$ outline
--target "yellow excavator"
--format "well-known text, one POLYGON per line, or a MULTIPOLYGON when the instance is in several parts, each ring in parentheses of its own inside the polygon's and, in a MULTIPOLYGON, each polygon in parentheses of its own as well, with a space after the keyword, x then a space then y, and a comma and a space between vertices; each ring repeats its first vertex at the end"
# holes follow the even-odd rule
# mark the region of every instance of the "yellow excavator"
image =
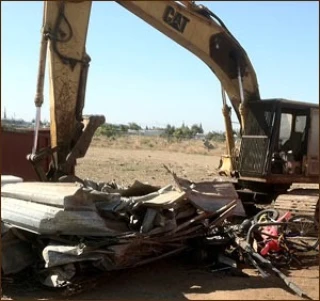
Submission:
MULTIPOLYGON (((226 131, 226 154, 222 156, 220 174, 227 176, 233 182, 240 197, 244 203, 274 202, 279 208, 300 211, 307 215, 314 214, 319 198, 318 189, 289 189, 293 183, 319 183, 319 105, 282 99, 261 100, 255 71, 245 51, 220 18, 207 8, 192 1, 115 1, 120 5, 201 59, 212 71, 221 83, 223 109, 226 131), (235 113, 241 125, 241 148, 236 152, 231 120, 231 107, 235 113), (228 107, 226 94, 232 105, 228 107)), ((44 7, 44 12, 37 87, 35 102, 38 114, 43 101, 43 91, 46 61, 49 60, 50 104, 50 124, 51 148, 39 150, 37 145, 38 127, 36 126, 35 139, 32 153, 29 157, 41 181, 57 181, 61 176, 73 174, 76 160, 84 156, 89 146, 96 129, 105 122, 104 116, 91 116, 87 118, 82 117, 90 58, 86 51, 86 41, 92 1, 46 1, 44 7), (51 160, 50 169, 44 171, 40 162, 49 156, 51 160)), ((35 120, 38 125, 40 114, 35 120)))

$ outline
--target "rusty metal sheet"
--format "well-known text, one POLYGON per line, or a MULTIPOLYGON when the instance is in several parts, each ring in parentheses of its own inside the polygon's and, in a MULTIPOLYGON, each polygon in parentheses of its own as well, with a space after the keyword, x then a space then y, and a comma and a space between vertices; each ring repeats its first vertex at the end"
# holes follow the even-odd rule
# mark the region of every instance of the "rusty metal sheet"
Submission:
POLYGON ((196 183, 191 183, 179 178, 177 178, 180 184, 184 183, 184 188, 187 194, 187 197, 194 206, 198 208, 207 212, 213 212, 226 205, 232 201, 236 199, 236 207, 233 212, 234 215, 242 216, 246 216, 244 208, 240 199, 234 187, 233 183, 222 181, 221 178, 217 179, 213 181, 208 181, 196 183))
POLYGON ((200 193, 205 193, 216 194, 217 196, 221 196, 231 198, 235 198, 233 199, 239 198, 233 184, 228 182, 221 182, 209 181, 211 182, 206 182, 194 183, 191 188, 195 191, 202 192, 200 193))
POLYGON ((207 212, 214 212, 221 208, 222 207, 230 203, 231 201, 236 200, 236 206, 233 212, 233 215, 242 216, 246 216, 244 208, 242 203, 240 199, 238 198, 233 198, 226 196, 216 195, 218 194, 203 193, 196 191, 192 190, 187 192, 187 196, 190 201, 194 206, 207 212))

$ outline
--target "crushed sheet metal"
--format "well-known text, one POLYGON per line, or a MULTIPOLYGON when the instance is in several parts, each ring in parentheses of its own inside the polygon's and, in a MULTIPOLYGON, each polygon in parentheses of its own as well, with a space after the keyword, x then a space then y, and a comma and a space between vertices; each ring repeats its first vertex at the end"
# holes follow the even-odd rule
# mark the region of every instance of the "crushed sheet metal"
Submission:
POLYGON ((195 191, 197 191, 203 193, 208 193, 215 194, 226 197, 235 198, 233 199, 239 198, 237 193, 232 183, 217 181, 219 182, 213 181, 209 181, 211 182, 205 182, 193 183, 190 188, 195 191))
POLYGON ((56 267, 53 269, 48 270, 46 277, 40 282, 45 285, 51 287, 64 287, 72 283, 70 281, 76 274, 76 267, 72 264, 71 263, 60 267, 56 267))
POLYGON ((222 206, 227 204, 233 200, 237 200, 237 205, 233 213, 234 215, 241 216, 246 216, 245 210, 239 197, 232 183, 224 181, 220 178, 216 178, 215 180, 211 181, 202 182, 194 183, 186 179, 180 178, 176 174, 172 172, 166 167, 167 170, 172 174, 174 179, 178 186, 186 192, 186 197, 190 200, 192 204, 198 208, 208 212, 212 212, 218 210, 222 206))
POLYGON ((103 260, 106 254, 113 254, 113 251, 101 250, 86 250, 86 245, 77 245, 73 246, 63 245, 49 245, 44 248, 42 252, 42 256, 45 262, 45 267, 48 268, 59 266, 71 263, 79 262, 84 261, 96 261, 103 260))
MULTIPOLYGON (((101 182, 96 182, 87 179, 82 181, 81 179, 77 179, 76 181, 78 182, 83 183, 84 187, 98 191, 112 193, 117 193, 124 197, 140 196, 154 192, 155 192, 162 188, 159 186, 154 186, 147 184, 141 182, 136 180, 134 182, 131 186, 127 187, 121 187, 118 185, 113 181, 111 183, 101 182)), ((72 178, 67 182, 76 182, 72 178)))
POLYGON ((38 239, 45 243, 39 251, 45 268, 42 280, 43 284, 54 287, 63 286, 73 281, 74 271, 75 266, 88 266, 105 271, 127 268, 147 263, 178 252, 189 247, 189 239, 206 235, 210 227, 221 222, 229 215, 233 214, 238 198, 234 191, 224 192, 230 188, 224 183, 209 183, 203 184, 184 181, 185 186, 181 190, 170 184, 160 189, 137 181, 128 189, 121 188, 114 183, 96 183, 92 181, 80 181, 76 183, 28 183, 18 189, 13 186, 2 194, 2 221, 9 223, 14 227, 38 234, 38 239))
MULTIPOLYGON (((187 192, 187 196, 190 201, 194 206, 207 212, 214 212, 216 211, 223 206, 228 204, 230 201, 234 200, 233 198, 220 196, 218 195, 206 193, 202 193, 195 191, 192 190, 187 192)), ((236 206, 233 212, 234 215, 241 216, 246 216, 246 214, 242 203, 240 199, 236 198, 236 206)))
POLYGON ((23 200, 31 202, 63 208, 67 210, 75 207, 78 208, 82 208, 88 210, 94 210, 93 198, 87 189, 86 191, 80 183, 59 183, 27 182, 21 182, 23 183, 9 184, 4 186, 1 191, 1 196, 23 200))
POLYGON ((91 236, 113 236, 126 231, 127 229, 125 223, 116 221, 103 219, 96 211, 66 211, 60 208, 6 197, 1 197, 1 217, 4 222, 10 223, 16 227, 21 229, 42 235, 68 235, 91 236))
MULTIPOLYGON (((203 247, 203 238, 210 240, 210 246, 216 244, 227 247, 229 243, 237 244, 242 255, 248 254, 248 246, 237 242, 240 239, 246 242, 241 224, 233 226, 226 218, 233 215, 241 215, 243 207, 232 184, 221 181, 194 183, 177 177, 173 174, 177 188, 170 185, 155 191, 153 186, 143 190, 143 184, 135 183, 137 190, 132 189, 130 193, 114 183, 98 184, 92 181, 79 181, 83 184, 70 183, 57 189, 57 195, 53 191, 56 183, 34 183, 34 187, 25 193, 20 185, 19 199, 2 195, 2 220, 11 224, 2 223, 2 238, 5 238, 3 261, 7 263, 6 273, 22 267, 17 265, 16 257, 23 258, 23 264, 28 264, 28 252, 21 245, 29 241, 35 242, 36 252, 43 257, 36 262, 37 277, 44 284, 51 287, 59 287, 77 285, 77 274, 87 271, 109 271, 134 267, 167 257, 189 248, 194 248, 199 243, 203 247), (38 193, 38 188, 50 186, 51 190, 35 196, 32 192, 38 193), (48 195, 48 200, 40 200, 48 195), (26 233, 16 228, 26 229, 26 233), (85 209, 89 204, 90 210, 85 209)), ((216 257, 219 262, 236 267, 236 262, 221 254, 216 257)), ((251 255, 265 264, 265 259, 251 249, 251 255)), ((284 275, 278 274, 293 290, 292 283, 288 283, 284 275)), ((8 193, 14 193, 14 185, 8 193)), ((294 290, 301 296, 302 291, 294 290)), ((274 271, 274 267, 268 265, 274 271)))
POLYGON ((178 220, 187 218, 191 217, 196 214, 196 210, 198 210, 193 206, 189 204, 186 204, 188 205, 178 208, 177 207, 176 214, 176 218, 177 222, 178 220))
POLYGON ((183 200, 186 194, 183 192, 176 191, 172 185, 169 185, 161 189, 156 192, 151 193, 144 196, 138 197, 134 197, 132 198, 135 203, 139 203, 150 206, 172 207, 175 203, 183 200))
POLYGON ((127 189, 120 189, 118 192, 124 197, 140 196, 145 195, 150 193, 155 192, 161 189, 162 188, 158 186, 154 186, 147 184, 142 183, 139 181, 135 180, 133 184, 127 189))
POLYGON ((114 220, 120 218, 122 214, 126 212, 128 208, 127 207, 129 206, 129 202, 127 200, 119 199, 117 200, 115 199, 108 202, 106 201, 100 201, 96 202, 96 207, 99 213, 103 218, 108 219, 112 219, 114 220))
POLYGON ((144 217, 143 223, 140 230, 141 233, 145 233, 149 232, 152 228, 153 227, 155 218, 158 212, 154 209, 152 208, 148 208, 146 213, 144 217))
POLYGON ((246 216, 246 214, 242 203, 232 183, 224 182, 219 179, 212 181, 193 183, 186 179, 180 178, 175 175, 174 178, 181 188, 186 192, 186 196, 190 201, 193 205, 199 209, 209 212, 213 212, 234 200, 237 200, 235 209, 233 212, 234 215, 241 216, 246 216))

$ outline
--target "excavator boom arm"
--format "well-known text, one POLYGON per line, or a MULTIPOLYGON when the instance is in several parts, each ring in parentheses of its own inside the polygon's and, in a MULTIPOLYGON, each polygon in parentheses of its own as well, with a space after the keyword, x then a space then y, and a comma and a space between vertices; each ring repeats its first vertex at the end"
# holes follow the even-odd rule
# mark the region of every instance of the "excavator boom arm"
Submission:
POLYGON ((243 91, 243 101, 260 100, 258 85, 256 75, 253 67, 245 51, 224 25, 222 21, 206 8, 195 4, 191 1, 181 1, 183 4, 177 1, 116 1, 122 6, 164 34, 183 47, 191 52, 205 63, 219 79, 231 102, 239 120, 240 116, 239 108, 241 100, 238 75, 238 70, 240 67, 243 91))
MULTIPOLYGON (((86 150, 80 149, 69 155, 73 148, 79 144, 79 140, 83 134, 82 112, 84 104, 86 81, 90 59, 85 50, 86 41, 92 1, 45 1, 42 49, 40 56, 40 66, 44 65, 45 55, 44 38, 48 43, 48 55, 50 70, 50 81, 51 146, 58 149, 56 156, 57 168, 64 169, 64 173, 68 173, 68 167, 61 167, 69 158, 76 159, 79 155, 83 156, 86 150)), ((212 71, 220 81, 230 100, 239 120, 240 116, 239 106, 241 102, 246 102, 260 99, 258 85, 255 72, 245 51, 228 30, 220 19, 205 7, 197 5, 191 1, 115 1, 120 5, 146 22, 201 59, 212 71)), ((43 85, 40 69, 39 74, 37 92, 43 90, 39 86, 43 85)), ((38 107, 41 102, 41 95, 37 94, 35 103, 38 107)), ((95 126, 99 125, 105 119, 99 119, 95 126)), ((93 132, 92 127, 89 133, 93 132)))
MULTIPOLYGON (((81 135, 83 127, 82 122, 82 112, 84 104, 84 98, 86 82, 86 78, 90 59, 85 50, 86 40, 91 9, 91 1, 72 2, 66 1, 45 1, 44 13, 43 38, 48 40, 49 77, 50 97, 50 122, 51 144, 52 148, 58 148, 56 161, 58 166, 61 162, 65 162, 68 155, 81 135)), ((66 170, 63 172, 67 173, 70 171, 66 170)))

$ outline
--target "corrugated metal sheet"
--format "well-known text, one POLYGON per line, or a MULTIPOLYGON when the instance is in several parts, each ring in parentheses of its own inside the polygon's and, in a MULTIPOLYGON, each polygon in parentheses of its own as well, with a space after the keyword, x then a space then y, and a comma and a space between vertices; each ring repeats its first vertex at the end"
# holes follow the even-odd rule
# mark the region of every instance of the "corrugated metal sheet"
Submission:
POLYGON ((43 204, 63 208, 70 211, 73 208, 84 210, 95 210, 95 207, 93 203, 93 198, 89 191, 89 190, 84 189, 82 185, 78 183, 63 183, 29 182, 22 182, 24 183, 8 184, 1 189, 1 196, 23 200, 31 202, 43 204))
POLYGON ((1 217, 3 222, 10 223, 16 227, 42 235, 66 235, 89 236, 113 236, 123 232, 127 229, 126 224, 116 221, 103 219, 96 211, 83 211, 79 210, 67 211, 62 208, 35 203, 29 201, 6 197, 1 197, 1 217))

